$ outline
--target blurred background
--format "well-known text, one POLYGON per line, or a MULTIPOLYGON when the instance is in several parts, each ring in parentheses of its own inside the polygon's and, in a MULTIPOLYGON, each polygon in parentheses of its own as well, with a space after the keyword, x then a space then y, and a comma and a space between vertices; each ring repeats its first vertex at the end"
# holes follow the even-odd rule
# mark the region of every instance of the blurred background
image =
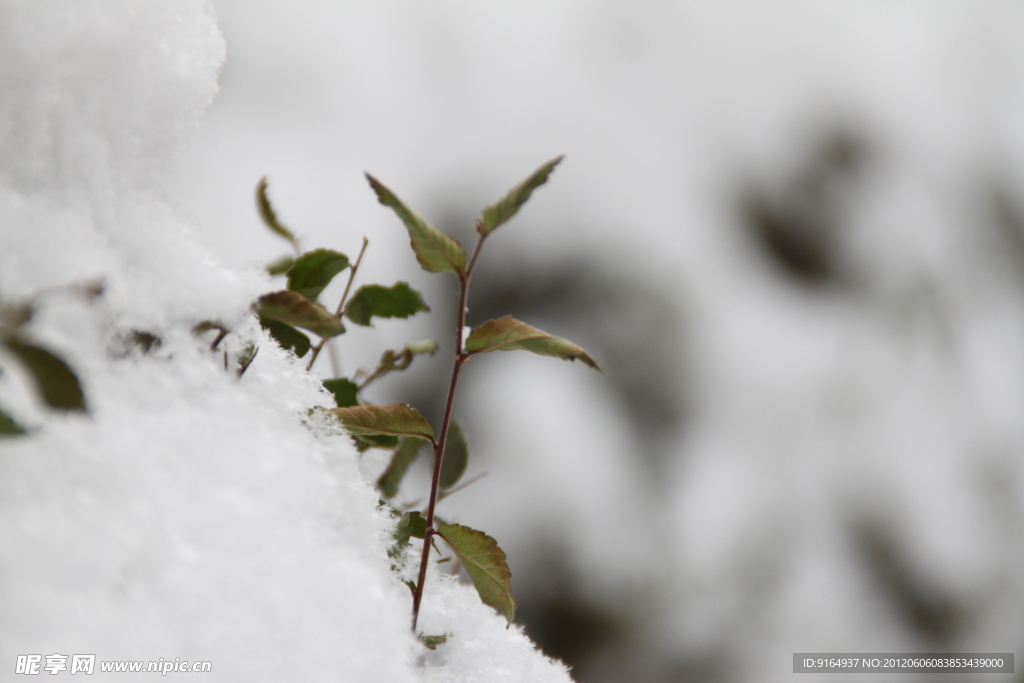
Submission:
MULTIPOLYGON (((509 556, 520 622, 544 651, 569 663, 580 683, 791 680, 793 652, 1024 652, 1024 6, 1014 2, 797 1, 701 3, 630 0, 494 3, 451 1, 214 0, 228 47, 219 96, 176 169, 171 198, 198 222, 214 256, 230 267, 257 268, 289 250, 258 222, 252 190, 265 173, 278 214, 308 248, 331 247, 355 256, 364 234, 370 243, 358 281, 413 284, 434 312, 349 332, 337 344, 344 372, 373 367, 383 347, 431 336, 451 348, 455 278, 419 270, 400 222, 375 200, 361 173, 369 170, 437 226, 471 245, 472 222, 482 208, 556 153, 567 158, 515 219, 489 239, 471 289, 469 324, 508 314, 581 344, 602 362, 609 374, 528 354, 495 354, 468 365, 455 408, 472 447, 468 476, 488 475, 442 504, 439 514, 495 535, 509 556)), ((409 401, 438 422, 451 357, 441 352, 370 389, 372 401, 409 401)), ((426 494, 426 464, 401 494, 409 504, 426 494)), ((363 463, 370 479, 386 464, 371 451, 363 463)), ((928 681, 970 679, 929 673, 928 681)), ((321 298, 337 301, 338 284, 321 298)))

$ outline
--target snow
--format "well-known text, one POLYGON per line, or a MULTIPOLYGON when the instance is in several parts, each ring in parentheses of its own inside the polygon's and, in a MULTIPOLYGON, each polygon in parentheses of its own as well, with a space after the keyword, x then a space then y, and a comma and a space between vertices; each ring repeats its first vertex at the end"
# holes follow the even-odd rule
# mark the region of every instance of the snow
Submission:
MULTIPOLYGON (((211 659, 215 680, 389 680, 389 681, 569 680, 468 589, 432 569, 421 615, 427 633, 452 633, 431 653, 408 633, 409 593, 388 568, 389 521, 368 484, 383 461, 357 457, 347 438, 309 408, 330 401, 298 364, 257 330, 247 310, 254 297, 271 287, 258 266, 284 250, 259 224, 251 202, 254 182, 270 173, 272 199, 305 244, 355 252, 363 233, 371 239, 363 271, 376 282, 407 280, 426 294, 436 317, 446 319, 438 276, 418 273, 406 236, 361 180, 364 169, 378 176, 440 227, 469 226, 477 209, 553 154, 568 153, 547 187, 489 244, 482 270, 527 264, 550 271, 581 258, 601 261, 608 272, 635 274, 666 294, 685 332, 663 368, 690 404, 678 431, 645 443, 623 419, 609 381, 572 364, 506 354, 473 362, 464 374, 456 415, 474 441, 469 476, 491 475, 445 503, 445 518, 486 530, 501 541, 525 604, 529 596, 553 585, 624 621, 616 651, 593 654, 583 680, 788 680, 792 651, 1012 651, 1022 640, 1024 311, 1019 258, 984 203, 990 182, 1019 200, 1024 156, 1021 9, 1011 3, 524 2, 506 8, 461 0, 374 3, 217 1, 226 49, 209 3, 197 0, 0 0, 0 291, 6 301, 43 288, 103 278, 106 293, 92 303, 50 294, 30 329, 81 374, 90 416, 62 416, 43 409, 15 367, 0 381, 0 404, 40 431, 0 443, 0 668, 22 653, 96 653, 100 659, 211 659), (736 189, 751 180, 784 189, 817 137, 834 128, 854 130, 869 142, 870 172, 853 189, 842 267, 858 276, 855 292, 825 292, 794 286, 764 256, 737 223, 736 189), (968 609, 953 635, 933 640, 909 625, 864 556, 857 526, 883 529, 911 572, 914 587, 968 609), (230 361, 252 339, 260 355, 240 381, 190 328, 202 320, 220 320, 230 361), (144 354, 130 339, 133 330, 159 335, 162 346, 144 354), (553 564, 575 582, 569 588, 550 576, 553 564)), ((345 368, 373 365, 380 342, 346 334, 345 368)), ((431 334, 416 320, 371 331, 390 346, 431 334)), ((629 317, 595 328, 626 344, 667 328, 638 328, 629 317)))
POLYGON ((3 377, 0 403, 37 432, 0 444, 0 666, 11 672, 18 654, 95 654, 98 660, 211 661, 213 680, 396 681, 570 681, 565 667, 542 656, 521 633, 480 602, 472 588, 430 573, 423 623, 452 634, 450 642, 430 654, 409 631, 410 595, 390 568, 386 553, 394 523, 361 473, 356 449, 334 421, 307 411, 331 399, 298 360, 278 348, 256 325, 248 307, 272 285, 256 268, 232 269, 219 265, 199 239, 196 227, 168 201, 166 187, 172 166, 215 95, 225 48, 211 5, 204 0, 117 0, 36 2, 7 0, 0 5, 0 292, 7 302, 26 299, 45 288, 102 279, 106 291, 91 303, 65 292, 40 298, 31 336, 66 359, 82 380, 90 410, 87 416, 54 414, 37 405, 22 373, 13 368, 3 377), (213 319, 232 331, 216 352, 209 350, 212 334, 194 336, 192 326, 213 319), (242 378, 226 369, 249 341, 259 345, 259 355, 242 378), (161 343, 146 353, 131 341, 133 331, 153 334, 161 343))
MULTIPOLYGON (((427 275, 417 280, 405 236, 362 184, 360 172, 370 170, 437 224, 469 226, 478 209, 544 159, 565 151, 566 160, 515 221, 489 242, 477 277, 507 259, 527 276, 590 257, 611 272, 636 274, 668 297, 683 319, 680 341, 663 372, 683 378, 673 390, 690 401, 690 412, 660 453, 650 454, 594 377, 530 358, 480 359, 467 368, 456 409, 474 439, 474 466, 491 474, 450 502, 462 522, 483 527, 503 542, 521 594, 546 580, 545 545, 554 545, 578 591, 629 620, 630 672, 590 668, 580 679, 669 681, 684 678, 751 681, 790 680, 789 657, 795 651, 1015 649, 1024 637, 1019 616, 1024 599, 1020 533, 1024 323, 1018 250, 995 227, 985 195, 996 182, 1020 205, 1024 145, 1020 6, 1004 2, 589 2, 522 2, 508 8, 468 1, 291 4, 219 0, 231 48, 220 98, 175 179, 176 194, 209 225, 239 227, 209 232, 211 248, 236 265, 267 258, 272 238, 258 235, 249 195, 256 178, 270 172, 277 201, 314 244, 345 246, 369 235, 368 271, 405 279, 440 298, 427 275), (868 169, 852 187, 842 265, 858 279, 850 291, 822 291, 796 285, 765 256, 736 216, 737 191, 750 182, 784 189, 820 138, 834 130, 854 131, 868 142, 868 169), (922 592, 968 606, 971 617, 939 644, 908 624, 851 530, 865 521, 884 527, 922 592), (723 667, 700 675, 702 661, 723 667)), ((629 341, 652 333, 616 318, 607 327, 629 341)))

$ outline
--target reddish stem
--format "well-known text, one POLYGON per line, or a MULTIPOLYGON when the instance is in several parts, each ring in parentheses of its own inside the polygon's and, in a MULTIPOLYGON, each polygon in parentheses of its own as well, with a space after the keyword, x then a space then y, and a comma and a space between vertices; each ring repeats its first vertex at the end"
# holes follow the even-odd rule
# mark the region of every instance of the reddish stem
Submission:
POLYGON ((460 292, 456 319, 455 354, 453 366, 439 438, 435 445, 434 463, 430 495, 426 519, 426 528, 417 583, 413 595, 413 605, 412 626, 415 633, 427 570, 432 537, 436 532, 433 527, 434 513, 437 500, 442 462, 457 384, 461 369, 470 356, 463 351, 463 330, 465 323, 466 304, 470 277, 486 235, 481 235, 477 242, 465 273, 458 275, 460 292))

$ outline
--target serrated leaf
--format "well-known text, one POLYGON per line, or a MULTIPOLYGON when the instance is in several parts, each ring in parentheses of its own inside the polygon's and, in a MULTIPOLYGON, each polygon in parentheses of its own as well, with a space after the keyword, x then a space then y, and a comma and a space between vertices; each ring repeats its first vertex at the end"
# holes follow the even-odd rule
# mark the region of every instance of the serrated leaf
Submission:
POLYGON ((466 252, 460 243, 435 228, 410 208, 389 189, 367 172, 366 176, 381 203, 391 208, 403 222, 410 236, 412 248, 421 267, 430 272, 452 272, 461 277, 465 273, 466 263, 466 252))
POLYGON ((417 411, 406 404, 353 406, 333 409, 328 411, 336 415, 349 432, 356 436, 361 435, 411 436, 434 442, 434 430, 428 421, 417 411))
POLYGON ((311 343, 308 337, 291 325, 268 317, 264 315, 259 315, 259 323, 283 349, 292 351, 301 359, 310 349, 311 343))
POLYGON ((35 345, 13 337, 8 337, 3 340, 3 345, 21 361, 30 373, 42 398, 52 409, 73 411, 86 411, 85 398, 77 376, 63 360, 47 350, 35 345))
POLYGON ((426 531, 426 520, 419 511, 409 511, 404 514, 399 521, 393 534, 393 538, 395 542, 388 551, 388 555, 395 560, 402 555, 403 550, 409 546, 411 537, 424 538, 426 531))
POLYGON ((26 430, 22 427, 9 415, 0 408, 0 435, 10 436, 13 435, 21 435, 26 433, 26 430))
POLYGON ((344 333, 345 329, 338 318, 329 313, 326 309, 297 292, 289 291, 280 291, 262 296, 258 301, 258 311, 260 315, 291 325, 309 330, 326 339, 344 333))
POLYGON ((399 544, 407 544, 410 538, 424 538, 426 531, 426 520, 419 511, 409 511, 404 514, 397 525, 393 537, 399 544))
POLYGON ((334 277, 349 265, 349 259, 345 254, 329 249, 317 249, 306 253, 296 259, 291 267, 287 272, 289 290, 298 292, 314 302, 322 292, 330 283, 334 277))
POLYGON ((440 488, 444 490, 453 487, 463 475, 467 467, 468 461, 468 445, 463 432, 459 424, 453 421, 450 425, 446 438, 439 481, 440 488))
POLYGON ((400 442, 387 468, 377 481, 377 486, 384 498, 389 499, 396 495, 400 487, 401 482, 410 466, 415 460, 424 441, 414 437, 404 437, 400 442))
POLYGON ((258 183, 256 190, 256 201, 259 214, 269 229, 279 236, 287 240, 293 244, 296 244, 297 239, 291 231, 280 222, 267 196, 267 185, 268 181, 267 176, 263 176, 258 183))
POLYGON ((510 624, 514 617, 516 604, 511 592, 511 573, 506 562, 506 555, 493 538, 482 532, 457 524, 438 527, 437 532, 451 547, 465 568, 483 602, 499 611, 510 624))
POLYGON ((480 221, 477 225, 477 230, 481 235, 485 235, 513 217, 528 199, 536 188, 545 183, 550 175, 564 157, 560 155, 542 165, 529 176, 513 188, 497 202, 485 208, 480 221))
POLYGON ((344 314, 354 323, 364 326, 371 326, 371 317, 375 316, 383 318, 406 318, 420 311, 430 312, 430 308, 424 302, 421 294, 409 287, 408 283, 399 282, 389 288, 378 285, 363 285, 351 298, 346 305, 344 314))
POLYGON ((488 321, 473 329, 465 344, 467 352, 471 354, 495 351, 527 350, 537 354, 551 356, 569 360, 579 360, 590 367, 603 373, 603 369, 585 350, 570 341, 548 334, 508 315, 499 319, 488 321))
POLYGON ((337 407, 346 407, 358 405, 358 386, 350 380, 345 378, 323 380, 324 387, 333 394, 337 407))
POLYGON ((284 275, 291 268, 295 261, 294 257, 289 255, 285 255, 268 264, 266 267, 268 274, 272 276, 284 275))

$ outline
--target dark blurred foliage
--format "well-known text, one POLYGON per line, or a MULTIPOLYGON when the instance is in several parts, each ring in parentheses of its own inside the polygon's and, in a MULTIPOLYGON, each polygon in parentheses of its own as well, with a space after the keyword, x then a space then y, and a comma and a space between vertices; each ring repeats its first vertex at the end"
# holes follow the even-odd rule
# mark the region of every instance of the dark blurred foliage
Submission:
POLYGON ((992 249, 1010 261, 1009 266, 1018 281, 1024 285, 1024 195, 1014 192, 1005 184, 998 181, 992 181, 986 197, 992 216, 996 232, 992 249))
POLYGON ((848 214, 859 178, 865 173, 868 159, 868 146, 862 137, 848 128, 838 127, 820 137, 796 172, 779 182, 776 178, 765 178, 751 183, 741 194, 739 203, 744 223, 767 257, 795 282, 814 287, 831 287, 848 284, 849 274, 846 269, 842 251, 842 243, 847 224, 848 214))
POLYGON ((928 581, 923 568, 914 566, 907 551, 890 524, 880 521, 861 521, 850 526, 850 535, 865 572, 874 583, 895 618, 908 630, 929 643, 937 651, 949 650, 969 624, 969 609, 954 596, 928 581))
POLYGON ((602 656, 628 636, 628 627, 622 617, 582 596, 579 591, 580 580, 565 562, 560 551, 548 546, 537 554, 530 581, 517 594, 517 621, 525 626, 531 638, 547 655, 560 659, 573 667, 573 678, 578 683, 605 680, 599 667, 602 656))

